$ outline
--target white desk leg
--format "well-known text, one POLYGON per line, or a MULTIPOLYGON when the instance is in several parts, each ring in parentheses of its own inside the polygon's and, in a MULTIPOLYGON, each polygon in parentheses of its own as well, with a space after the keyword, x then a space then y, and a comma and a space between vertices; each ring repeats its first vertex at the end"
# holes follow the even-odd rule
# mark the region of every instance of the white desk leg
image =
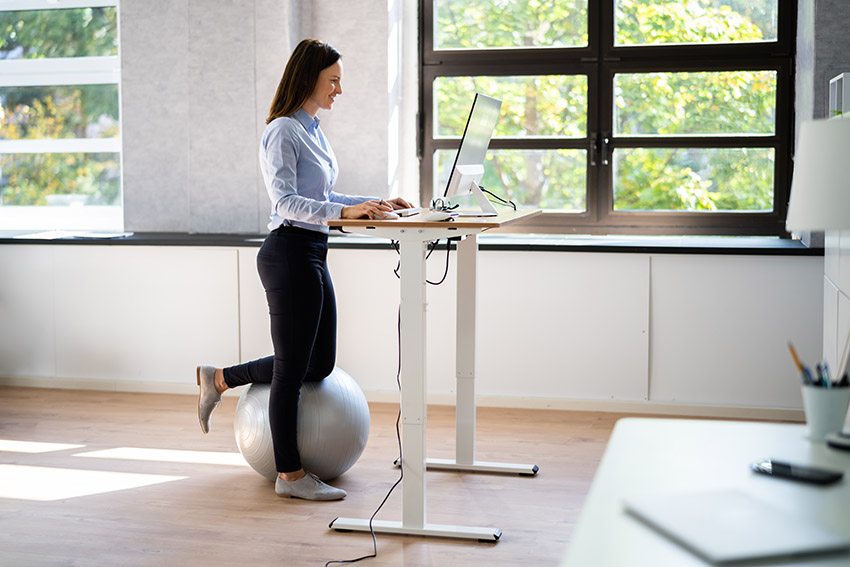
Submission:
POLYGON ((456 348, 456 455, 455 461, 444 459, 430 459, 426 461, 428 469, 535 475, 538 471, 537 465, 516 464, 475 461, 476 410, 475 387, 477 352, 477 254, 478 248, 477 235, 473 234, 458 242, 457 249, 457 300, 456 323, 457 327, 456 348))
POLYGON ((401 398, 402 420, 402 468, 404 477, 403 486, 403 523, 406 527, 423 528, 425 523, 425 477, 426 387, 425 383, 426 369, 425 347, 426 335, 426 303, 425 242, 402 240, 400 244, 401 280, 401 373, 402 389, 401 398))
POLYGON ((475 458, 475 436, 476 416, 475 383, 477 352, 476 330, 477 326, 477 235, 470 235, 458 242, 457 247, 456 363, 456 464, 473 465, 475 458))
MULTIPOLYGON (((402 522, 372 521, 372 527, 376 533, 385 533, 497 541, 501 535, 500 529, 450 525, 426 524, 425 495, 425 434, 426 420, 425 355, 426 323, 425 242, 401 239, 400 244, 401 270, 401 340, 402 362, 401 376, 402 384, 401 404, 402 408, 402 468, 403 472, 402 495, 402 522)), ((337 518, 330 523, 330 528, 339 531, 370 531, 368 519, 337 518)))

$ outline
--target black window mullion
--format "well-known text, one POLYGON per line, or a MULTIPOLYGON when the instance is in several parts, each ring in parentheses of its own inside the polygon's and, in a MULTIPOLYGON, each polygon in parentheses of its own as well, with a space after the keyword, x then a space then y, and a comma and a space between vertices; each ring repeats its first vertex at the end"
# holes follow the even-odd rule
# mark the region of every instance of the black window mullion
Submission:
POLYGON ((592 203, 592 217, 597 225, 607 225, 613 206, 613 185, 611 161, 612 154, 611 139, 613 131, 613 117, 612 113, 613 101, 613 75, 609 75, 608 64, 612 59, 611 51, 614 37, 614 0, 605 0, 600 2, 598 38, 598 49, 596 93, 591 102, 595 114, 593 122, 597 125, 595 142, 598 153, 596 164, 592 167, 594 180, 588 179, 588 204, 592 203))
MULTIPOLYGON (((793 99, 794 87, 793 56, 778 67, 775 135, 777 139, 777 158, 775 166, 774 203, 775 211, 780 220, 782 225, 780 229, 781 234, 785 234, 784 220, 787 214, 788 201, 790 197, 791 178, 793 165, 792 161, 794 133, 794 103, 793 99)), ((780 24, 782 21, 782 11, 780 11, 780 24)))

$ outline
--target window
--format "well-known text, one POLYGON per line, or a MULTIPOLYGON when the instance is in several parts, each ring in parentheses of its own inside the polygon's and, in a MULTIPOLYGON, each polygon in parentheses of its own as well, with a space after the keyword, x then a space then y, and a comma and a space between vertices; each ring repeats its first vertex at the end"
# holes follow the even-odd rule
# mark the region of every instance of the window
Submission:
POLYGON ((121 149, 119 103, 120 63, 118 53, 118 1, 33 0, 29 1, 0 0, 0 229, 60 229, 123 230, 121 182, 121 149))
POLYGON ((488 153, 482 186, 522 207, 544 209, 533 229, 542 232, 581 233, 782 235, 790 183, 793 92, 793 50, 797 3, 764 0, 424 0, 420 2, 421 70, 421 174, 424 203, 442 193, 475 91, 502 99, 502 114, 488 153))

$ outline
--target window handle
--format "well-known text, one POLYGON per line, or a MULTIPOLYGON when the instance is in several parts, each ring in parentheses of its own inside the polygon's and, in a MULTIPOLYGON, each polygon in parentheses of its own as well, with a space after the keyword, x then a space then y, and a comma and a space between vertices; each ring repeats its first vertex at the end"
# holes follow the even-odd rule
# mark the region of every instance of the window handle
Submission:
POLYGON ((601 148, 602 160, 602 165, 608 166, 610 161, 610 135, 604 133, 602 140, 601 148))

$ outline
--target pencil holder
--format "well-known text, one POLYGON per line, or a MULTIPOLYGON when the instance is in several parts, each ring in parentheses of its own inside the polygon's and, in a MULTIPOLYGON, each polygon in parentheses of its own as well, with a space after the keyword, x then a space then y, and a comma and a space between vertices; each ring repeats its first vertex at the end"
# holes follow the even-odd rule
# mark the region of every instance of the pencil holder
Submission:
POLYGON ((810 385, 802 385, 802 392, 803 403, 808 431, 808 435, 810 440, 823 442, 827 434, 842 430, 850 399, 850 387, 838 387, 828 388, 810 385))

